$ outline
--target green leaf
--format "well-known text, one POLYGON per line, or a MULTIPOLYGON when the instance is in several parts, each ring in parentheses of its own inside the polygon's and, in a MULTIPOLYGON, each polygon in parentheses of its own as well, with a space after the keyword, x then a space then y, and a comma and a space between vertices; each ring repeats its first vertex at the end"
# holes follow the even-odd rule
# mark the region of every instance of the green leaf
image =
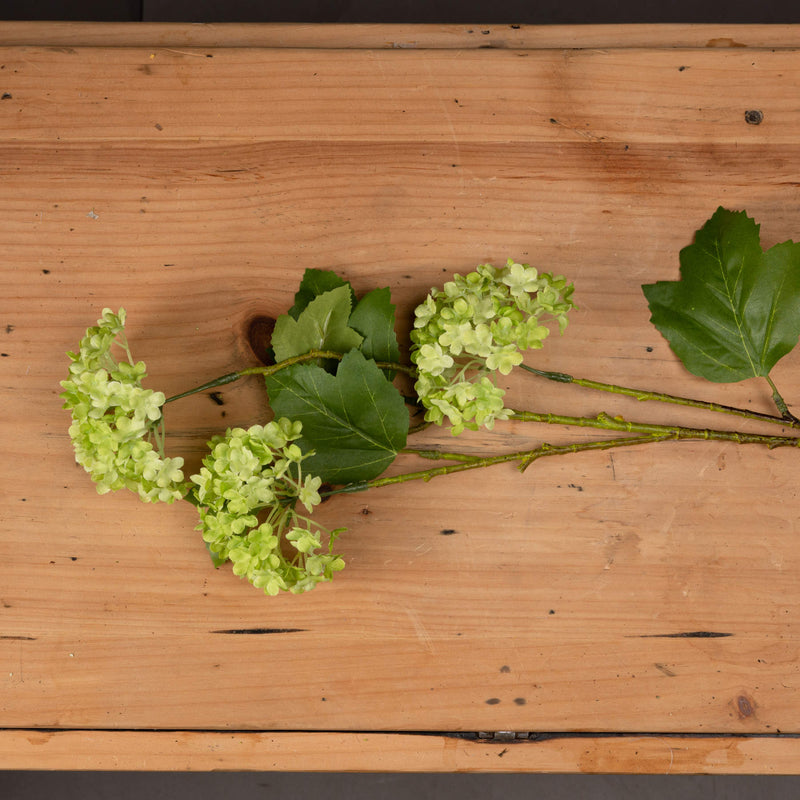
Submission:
MULTIPOLYGON (((395 330, 395 306, 391 302, 391 293, 389 288, 375 289, 360 300, 350 316, 349 325, 365 338, 359 349, 366 357, 385 362, 399 362, 400 353, 395 330)), ((384 371, 391 381, 393 375, 390 371, 384 371)))
POLYGON ((303 469, 319 476, 326 482, 340 484, 369 480, 382 473, 393 461, 406 442, 409 420, 404 401, 398 390, 384 376, 373 360, 368 360, 356 349, 344 355, 334 376, 315 364, 298 364, 279 371, 266 379, 271 406, 277 417, 286 417, 303 423, 303 436, 299 443, 307 453, 311 449, 315 453, 303 462, 303 469))
POLYGON ((294 304, 288 313, 293 319, 297 320, 302 312, 316 297, 329 291, 344 286, 349 287, 351 296, 351 308, 355 301, 355 295, 350 284, 331 270, 306 269, 304 275, 294 299, 294 304))
POLYGON ((734 212, 720 207, 696 235, 695 243, 680 251, 680 281, 662 281, 642 287, 651 311, 651 320, 691 373, 716 382, 734 382, 757 376, 766 377, 777 362, 795 346, 800 335, 800 245, 788 241, 763 252, 760 244, 759 226, 743 212, 734 212))
POLYGON ((271 342, 275 358, 277 362, 318 349, 345 353, 361 344, 362 336, 347 325, 351 311, 350 286, 343 285, 315 297, 295 319, 287 314, 277 318, 271 342))

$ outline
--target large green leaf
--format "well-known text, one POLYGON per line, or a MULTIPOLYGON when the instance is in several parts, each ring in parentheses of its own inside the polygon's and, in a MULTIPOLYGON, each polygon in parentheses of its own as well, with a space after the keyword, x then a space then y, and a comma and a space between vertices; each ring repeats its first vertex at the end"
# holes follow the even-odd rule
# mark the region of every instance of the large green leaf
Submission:
MULTIPOLYGON (((400 353, 395 330, 395 306, 391 301, 391 293, 389 288, 381 288, 372 291, 361 298, 350 316, 349 325, 365 338, 359 349, 366 357, 385 362, 399 362, 400 353)), ((386 372, 390 380, 393 374, 386 372)))
POLYGON ((297 319, 305 308, 318 296, 338 287, 345 286, 349 287, 351 298, 351 307, 355 302, 355 295, 349 283, 332 271, 308 268, 305 272, 294 298, 294 305, 289 309, 288 313, 293 319, 297 319))
POLYGON ((351 297, 349 285, 342 285, 317 296, 305 307, 296 319, 288 314, 282 315, 277 319, 271 341, 276 362, 315 350, 328 350, 343 353, 362 344, 363 337, 349 326, 348 322, 351 312, 351 297))
POLYGON ((733 212, 720 207, 696 235, 695 242, 680 252, 680 281, 660 281, 642 287, 651 311, 651 320, 692 373, 716 382, 733 382, 757 376, 766 377, 777 362, 795 346, 800 335, 800 245, 788 241, 763 252, 760 244, 759 226, 743 212, 733 212))
POLYGON ((313 450, 314 454, 303 462, 303 469, 320 476, 325 482, 344 484, 368 480, 382 473, 393 461, 406 442, 409 420, 404 401, 398 390, 384 376, 373 360, 367 359, 356 349, 344 355, 334 376, 315 364, 297 364, 279 371, 266 379, 271 406, 277 417, 286 417, 303 422, 303 435, 300 442, 306 451, 313 450))

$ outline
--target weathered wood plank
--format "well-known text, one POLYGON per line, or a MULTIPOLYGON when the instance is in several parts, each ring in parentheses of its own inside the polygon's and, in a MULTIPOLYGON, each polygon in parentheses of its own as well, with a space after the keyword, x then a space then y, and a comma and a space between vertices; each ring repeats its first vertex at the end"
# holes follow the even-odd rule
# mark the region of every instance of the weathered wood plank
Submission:
MULTIPOLYGON (((152 508, 127 495, 99 496, 73 460, 58 393, 68 351, 104 306, 127 307, 133 352, 149 364, 150 384, 171 393, 257 361, 248 336, 255 320, 285 312, 306 266, 339 269, 359 291, 391 286, 402 331, 428 287, 484 261, 518 257, 575 279, 580 309, 563 339, 556 337, 530 363, 595 378, 767 410, 770 390, 752 381, 728 387, 707 386, 684 372, 650 323, 640 283, 677 276, 677 253, 718 204, 746 209, 761 222, 765 245, 797 236, 798 111, 792 93, 800 68, 797 52, 660 49, 578 53, 214 50, 175 54, 162 48, 4 49, 0 114, 0 380, 4 503, 0 512, 0 728, 120 729, 120 733, 60 733, 11 755, 27 733, 0 733, 4 763, 28 766, 37 751, 55 769, 71 750, 94 768, 198 768, 205 748, 225 744, 216 734, 133 734, 125 729, 246 730, 225 762, 231 768, 300 769, 276 742, 306 756, 320 748, 326 768, 379 769, 663 770, 667 751, 656 737, 592 742, 518 744, 500 759, 493 745, 366 734, 367 739, 312 731, 517 731, 735 734, 744 738, 689 739, 672 753, 678 771, 789 771, 795 740, 745 734, 799 733, 795 453, 746 450, 718 443, 670 444, 542 461, 521 477, 511 466, 333 499, 319 510, 324 522, 349 527, 340 544, 349 566, 333 583, 302 597, 265 598, 225 570, 211 569, 190 507, 152 508), (744 122, 747 107, 764 111, 761 126, 744 122), (275 739, 264 730, 306 731, 275 739)), ((207 438, 226 426, 260 420, 263 392, 255 379, 224 388, 221 406, 201 396, 168 410, 169 450, 196 469, 207 438)), ((507 382, 513 406, 570 413, 618 412, 632 418, 727 426, 732 422, 515 376, 507 382)), ((477 453, 577 439, 569 431, 507 423, 461 442, 477 453)), ((774 374, 790 404, 800 393, 798 356, 790 356, 774 374)), ((421 441, 451 446, 451 437, 428 430, 421 441)))
POLYGON ((0 43, 15 46, 75 47, 79 46, 208 47, 308 48, 321 49, 421 49, 522 48, 526 49, 630 47, 664 48, 699 47, 719 48, 740 47, 796 48, 800 40, 797 25, 676 24, 582 25, 474 25, 390 24, 204 23, 119 23, 2 21, 0 25, 0 43))
POLYGON ((800 749, 797 739, 779 738, 654 736, 584 737, 557 736, 531 740, 499 741, 472 741, 434 735, 329 732, 321 733, 217 733, 186 731, 147 732, 0 730, 0 768, 87 770, 180 771, 248 770, 295 772, 414 772, 557 773, 590 772, 594 773, 707 774, 711 773, 777 775, 795 773, 800 749))
POLYGON ((220 49, 212 53, 201 49, 178 51, 168 48, 24 48, 0 48, 5 98, 0 106, 0 139, 5 141, 182 142, 187 143, 269 141, 447 142, 459 147, 469 143, 591 142, 624 145, 658 143, 665 147, 699 143, 737 145, 794 144, 800 114, 793 96, 800 77, 796 51, 742 48, 675 50, 635 49, 571 50, 353 50, 220 49), (764 120, 761 125, 746 124, 745 111, 761 110, 764 120))

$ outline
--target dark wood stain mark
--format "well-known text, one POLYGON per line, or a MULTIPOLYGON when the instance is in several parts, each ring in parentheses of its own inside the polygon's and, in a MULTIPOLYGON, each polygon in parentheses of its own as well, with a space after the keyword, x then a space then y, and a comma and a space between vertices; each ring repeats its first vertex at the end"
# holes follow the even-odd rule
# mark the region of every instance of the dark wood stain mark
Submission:
POLYGON ((746 110, 744 113, 744 118, 746 123, 752 125, 760 125, 764 118, 763 112, 757 109, 753 109, 751 110, 746 110))
POLYGON ((7 635, 0 636, 0 640, 26 641, 35 641, 36 637, 25 636, 7 635))
POLYGON ((752 716, 754 712, 754 705, 750 698, 745 695, 741 695, 737 697, 736 704, 741 718, 746 718, 752 716))
POLYGON ((446 536, 448 536, 453 535, 457 533, 456 529, 449 528, 445 528, 440 530, 440 534, 446 536))
POLYGON ((219 406, 225 405, 222 392, 212 391, 208 395, 212 402, 219 406))
POLYGON ((259 635, 280 634, 300 632, 304 632, 306 629, 286 628, 245 628, 241 629, 222 629, 210 632, 217 634, 236 635, 259 635))
POLYGON ((706 631, 695 631, 691 632, 686 632, 662 634, 641 635, 637 637, 626 637, 629 638, 721 638, 730 637, 734 635, 733 633, 706 631))
POLYGON ((728 37, 711 38, 706 44, 706 47, 735 47, 742 48, 748 46, 728 37))

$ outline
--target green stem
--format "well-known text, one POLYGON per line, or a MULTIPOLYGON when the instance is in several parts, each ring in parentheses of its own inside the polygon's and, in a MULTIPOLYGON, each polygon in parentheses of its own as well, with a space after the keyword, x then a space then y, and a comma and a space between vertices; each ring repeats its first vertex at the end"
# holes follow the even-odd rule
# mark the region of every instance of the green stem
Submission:
POLYGON ((800 447, 800 438, 683 427, 661 425, 628 421, 602 413, 594 417, 579 417, 522 411, 513 413, 512 419, 582 427, 590 427, 639 435, 561 445, 551 445, 546 443, 534 449, 488 457, 482 457, 431 450, 405 449, 403 453, 414 454, 428 459, 457 461, 458 463, 387 477, 383 477, 351 484, 325 492, 324 496, 345 493, 351 493, 414 480, 428 481, 435 477, 509 462, 518 461, 520 471, 524 471, 531 463, 541 457, 588 451, 600 450, 665 441, 696 440, 730 441, 739 444, 758 444, 773 448, 783 446, 800 447))
POLYGON ((404 454, 411 454, 423 458, 431 460, 445 460, 467 462, 472 462, 480 459, 480 456, 458 453, 445 452, 431 449, 426 449, 404 448, 401 452, 404 454))
POLYGON ((696 428, 629 421, 619 417, 613 417, 606 413, 601 413, 594 417, 579 417, 527 411, 514 411, 510 418, 517 420, 582 427, 590 427, 613 431, 649 435, 663 435, 672 440, 684 439, 729 441, 739 444, 761 444, 771 448, 782 446, 800 446, 800 437, 772 436, 703 428, 696 428))
POLYGON ((782 416, 784 423, 794 426, 800 423, 799 419, 789 411, 788 407, 771 378, 767 374, 766 379, 772 390, 772 394, 773 400, 782 416))
MULTIPOLYGON (((303 354, 286 359, 273 365, 247 368, 236 372, 229 373, 191 389, 167 398, 164 403, 171 402, 236 381, 241 378, 253 375, 262 375, 266 377, 276 373, 285 368, 293 365, 321 359, 328 359, 341 360, 345 354, 331 351, 313 350, 303 354)), ((412 376, 416 375, 416 367, 392 362, 375 362, 379 368, 402 372, 412 376)))
MULTIPOLYGON (((783 414, 789 414, 781 417, 711 402, 703 401, 657 392, 632 388, 586 379, 577 378, 565 373, 540 370, 521 364, 520 368, 530 373, 549 380, 562 383, 569 383, 596 390, 632 397, 640 401, 658 401, 686 406, 758 420, 791 427, 800 427, 800 420, 788 413, 788 408, 784 413, 785 403, 782 409, 776 399, 776 404, 783 414)), ((773 399, 776 391, 773 384, 773 399)))
POLYGON ((428 481, 435 477, 491 466, 497 464, 519 461, 519 468, 522 472, 534 461, 542 457, 652 443, 672 438, 677 438, 664 433, 658 433, 634 437, 623 437, 562 445, 551 445, 546 443, 534 449, 486 457, 476 457, 450 453, 442 453, 435 456, 436 451, 403 451, 427 458, 439 458, 460 461, 458 463, 350 484, 325 492, 323 496, 363 491, 374 488, 416 480, 428 481))

